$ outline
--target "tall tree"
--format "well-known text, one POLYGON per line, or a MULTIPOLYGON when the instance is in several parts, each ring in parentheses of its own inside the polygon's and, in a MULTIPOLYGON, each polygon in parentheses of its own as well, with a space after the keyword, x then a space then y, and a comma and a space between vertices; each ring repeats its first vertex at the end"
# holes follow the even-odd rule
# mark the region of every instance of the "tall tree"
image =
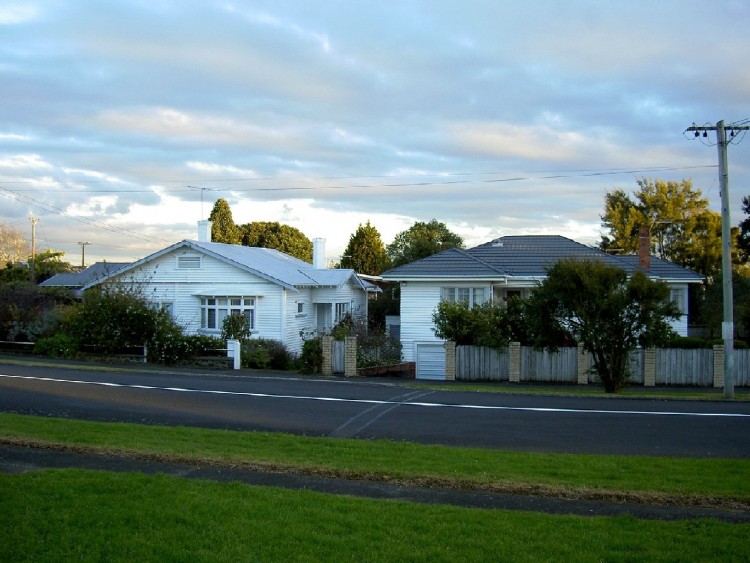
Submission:
POLYGON ((379 232, 369 221, 364 225, 360 224, 355 232, 350 237, 348 245, 341 260, 341 267, 354 269, 358 273, 370 275, 378 275, 390 267, 390 260, 379 232))
POLYGON ((666 283, 649 279, 643 272, 636 272, 630 279, 624 270, 599 261, 582 261, 562 259, 549 269, 547 277, 530 297, 526 312, 537 345, 547 347, 558 338, 561 330, 567 332, 589 352, 594 356, 594 367, 607 392, 618 392, 628 380, 628 353, 639 345, 656 345, 664 342, 674 334, 667 320, 678 318, 680 314, 676 305, 671 301, 669 288, 666 283))
POLYGON ((221 198, 216 201, 208 219, 212 222, 211 233, 211 240, 214 242, 232 244, 240 244, 241 239, 239 230, 234 222, 230 206, 225 199, 221 198))
POLYGON ((638 251, 638 232, 640 227, 648 227, 651 235, 651 251, 656 256, 694 270, 710 278, 718 274, 721 269, 721 217, 719 213, 709 210, 708 200, 703 197, 701 191, 693 188, 690 180, 674 181, 639 179, 633 200, 620 188, 605 194, 605 211, 601 218, 602 224, 609 232, 602 237, 600 245, 601 250, 632 254, 638 251))
POLYGON ((17 228, 4 224, 0 224, 0 268, 17 263, 30 255, 31 249, 29 244, 17 228))
POLYGON ((299 230, 293 227, 275 222, 253 222, 239 226, 241 242, 244 246, 271 248, 275 249, 305 261, 312 262, 313 254, 313 243, 299 230))
POLYGON ((742 202, 742 210, 745 215, 748 215, 739 223, 738 249, 740 254, 740 258, 743 263, 747 263, 750 262, 750 196, 744 196, 742 202))
POLYGON ((393 242, 387 246, 387 251, 394 266, 399 266, 443 251, 452 248, 464 248, 463 239, 458 235, 450 231, 444 223, 432 219, 429 223, 423 222, 417 222, 408 229, 397 234, 393 242))

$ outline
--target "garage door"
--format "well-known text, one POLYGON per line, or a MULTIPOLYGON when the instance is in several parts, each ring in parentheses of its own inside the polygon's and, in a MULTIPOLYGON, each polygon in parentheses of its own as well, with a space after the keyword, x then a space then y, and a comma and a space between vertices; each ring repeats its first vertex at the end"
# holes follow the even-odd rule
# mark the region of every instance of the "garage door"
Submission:
POLYGON ((416 379, 445 380, 445 349, 443 342, 427 342, 425 343, 415 343, 416 373, 416 379))

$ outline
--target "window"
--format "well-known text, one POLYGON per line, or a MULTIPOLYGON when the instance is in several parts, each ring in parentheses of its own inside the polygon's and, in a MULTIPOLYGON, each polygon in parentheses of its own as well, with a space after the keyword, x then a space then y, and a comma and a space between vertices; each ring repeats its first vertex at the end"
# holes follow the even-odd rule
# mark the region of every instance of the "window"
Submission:
POLYGON ((159 311, 163 311, 167 312, 170 316, 174 316, 174 303, 170 301, 150 301, 149 306, 154 310, 159 311))
POLYGON ((470 307, 483 304, 487 300, 486 289, 482 287, 471 288, 463 287, 443 287, 441 290, 441 296, 444 301, 457 302, 462 303, 470 307))
POLYGON ((335 318, 333 322, 338 323, 349 313, 350 309, 350 303, 335 303, 335 318))
POLYGON ((297 315, 300 316, 305 314, 305 309, 304 305, 306 305, 302 302, 298 302, 297 305, 297 315))
POLYGON ((177 265, 178 269, 200 269, 201 265, 201 257, 199 256, 182 255, 177 257, 177 265))
POLYGON ((201 328, 211 331, 219 331, 222 329, 224 320, 228 315, 244 315, 247 319, 250 330, 255 330, 255 307, 256 301, 255 297, 245 297, 224 296, 220 297, 201 297, 201 328))
POLYGON ((677 306, 681 314, 685 314, 686 310, 685 289, 683 288, 670 288, 670 298, 677 306))

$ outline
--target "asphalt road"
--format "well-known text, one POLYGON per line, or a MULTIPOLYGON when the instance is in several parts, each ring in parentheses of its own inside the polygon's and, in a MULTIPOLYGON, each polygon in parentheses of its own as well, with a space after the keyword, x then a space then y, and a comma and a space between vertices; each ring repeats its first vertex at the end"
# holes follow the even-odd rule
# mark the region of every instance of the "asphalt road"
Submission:
POLYGON ((247 430, 266 430, 308 435, 369 439, 380 438, 435 444, 487 447, 509 450, 575 453, 750 458, 750 406, 747 402, 647 400, 516 395, 419 389, 398 381, 301 377, 290 374, 245 372, 240 377, 230 372, 140 369, 131 367, 123 371, 81 369, 73 365, 38 367, 0 362, 0 411, 102 421, 117 421, 247 430))

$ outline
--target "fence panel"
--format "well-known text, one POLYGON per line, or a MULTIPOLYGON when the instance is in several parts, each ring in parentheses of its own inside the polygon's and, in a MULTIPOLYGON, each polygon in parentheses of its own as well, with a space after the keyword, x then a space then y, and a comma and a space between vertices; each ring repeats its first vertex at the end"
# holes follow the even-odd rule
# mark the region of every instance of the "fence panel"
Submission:
POLYGON ((550 352, 546 350, 537 350, 531 347, 521 347, 521 381, 577 383, 577 348, 561 348, 555 352, 550 352))
POLYGON ((493 348, 470 346, 456 346, 456 379, 466 381, 483 380, 508 381, 508 353, 499 351, 493 348))
POLYGON ((341 341, 333 340, 332 345, 332 368, 333 374, 345 374, 345 341, 341 341))
POLYGON ((735 350, 734 357, 734 382, 735 386, 750 386, 750 349, 741 349, 735 350))
POLYGON ((656 349, 656 366, 655 375, 656 385, 680 385, 713 386, 713 349, 656 349))

